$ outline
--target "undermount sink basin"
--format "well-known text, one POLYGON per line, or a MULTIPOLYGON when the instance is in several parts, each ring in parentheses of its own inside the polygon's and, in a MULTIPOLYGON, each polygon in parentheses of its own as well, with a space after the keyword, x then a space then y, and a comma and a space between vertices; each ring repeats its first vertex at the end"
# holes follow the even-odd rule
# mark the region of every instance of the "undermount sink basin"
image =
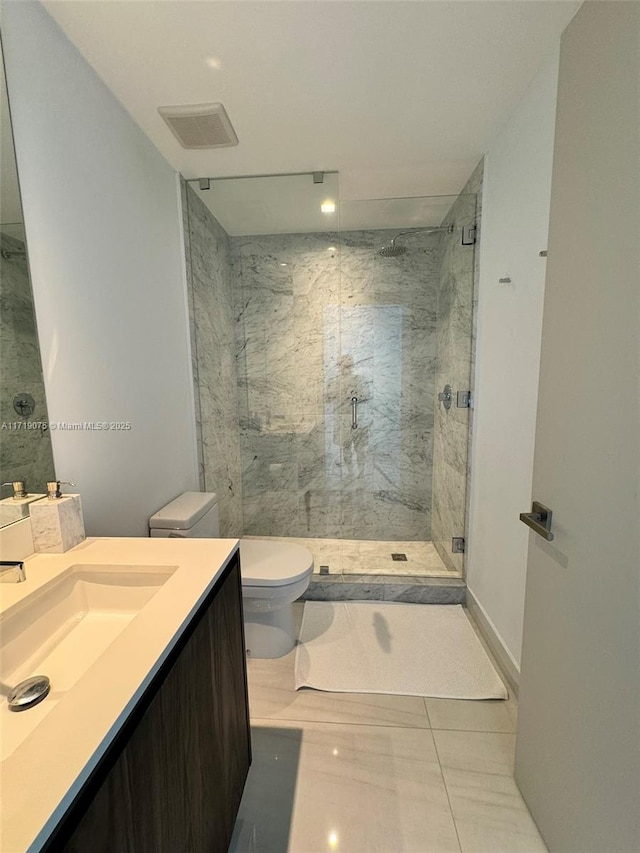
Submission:
POLYGON ((0 705, 0 722, 3 731, 0 760, 4 760, 44 718, 132 621, 176 570, 176 566, 75 564, 58 577, 4 612, 0 618, 0 636, 2 640, 2 653, 0 657, 0 689, 2 693, 0 705), (33 675, 46 675, 51 681, 51 692, 44 701, 32 708, 16 713, 8 710, 7 695, 12 686, 33 675))

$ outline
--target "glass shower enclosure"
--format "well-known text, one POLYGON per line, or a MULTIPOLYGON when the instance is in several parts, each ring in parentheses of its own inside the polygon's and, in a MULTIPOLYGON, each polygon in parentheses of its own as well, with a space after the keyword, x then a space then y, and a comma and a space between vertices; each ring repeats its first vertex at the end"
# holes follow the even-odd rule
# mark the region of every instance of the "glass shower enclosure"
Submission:
POLYGON ((475 196, 348 201, 340 198, 337 173, 210 180, 208 190, 195 181, 183 186, 195 381, 198 392, 202 488, 219 493, 223 535, 270 536, 304 542, 313 553, 316 573, 462 576, 464 555, 456 550, 456 540, 464 541, 473 333, 473 308, 475 196))

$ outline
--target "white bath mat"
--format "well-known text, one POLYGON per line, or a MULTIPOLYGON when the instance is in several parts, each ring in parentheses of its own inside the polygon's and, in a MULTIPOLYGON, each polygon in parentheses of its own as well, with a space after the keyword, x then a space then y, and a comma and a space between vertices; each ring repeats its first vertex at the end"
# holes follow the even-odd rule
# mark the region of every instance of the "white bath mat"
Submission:
POLYGON ((507 699, 508 693, 482 646, 460 605, 429 605, 388 602, 306 602, 295 664, 295 686, 334 692, 379 693, 461 699, 507 699))

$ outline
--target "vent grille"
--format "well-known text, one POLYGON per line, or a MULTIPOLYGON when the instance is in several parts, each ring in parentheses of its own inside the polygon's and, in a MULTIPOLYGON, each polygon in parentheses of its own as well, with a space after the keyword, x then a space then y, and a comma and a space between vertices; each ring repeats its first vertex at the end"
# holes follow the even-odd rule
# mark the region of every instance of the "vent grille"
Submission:
POLYGON ((238 138, 222 104, 191 105, 159 107, 158 111, 182 146, 186 149, 202 149, 226 147, 238 145, 238 138))

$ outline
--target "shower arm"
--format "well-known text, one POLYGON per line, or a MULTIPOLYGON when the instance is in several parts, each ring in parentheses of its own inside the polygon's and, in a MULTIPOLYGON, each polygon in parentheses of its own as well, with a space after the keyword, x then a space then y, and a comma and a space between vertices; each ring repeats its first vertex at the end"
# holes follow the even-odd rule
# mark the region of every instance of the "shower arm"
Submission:
POLYGON ((448 226, 439 226, 420 228, 409 229, 398 233, 391 239, 390 244, 391 246, 395 246, 395 241, 402 236, 417 233, 437 233, 443 231, 450 233, 452 232, 454 228, 453 223, 448 226))

